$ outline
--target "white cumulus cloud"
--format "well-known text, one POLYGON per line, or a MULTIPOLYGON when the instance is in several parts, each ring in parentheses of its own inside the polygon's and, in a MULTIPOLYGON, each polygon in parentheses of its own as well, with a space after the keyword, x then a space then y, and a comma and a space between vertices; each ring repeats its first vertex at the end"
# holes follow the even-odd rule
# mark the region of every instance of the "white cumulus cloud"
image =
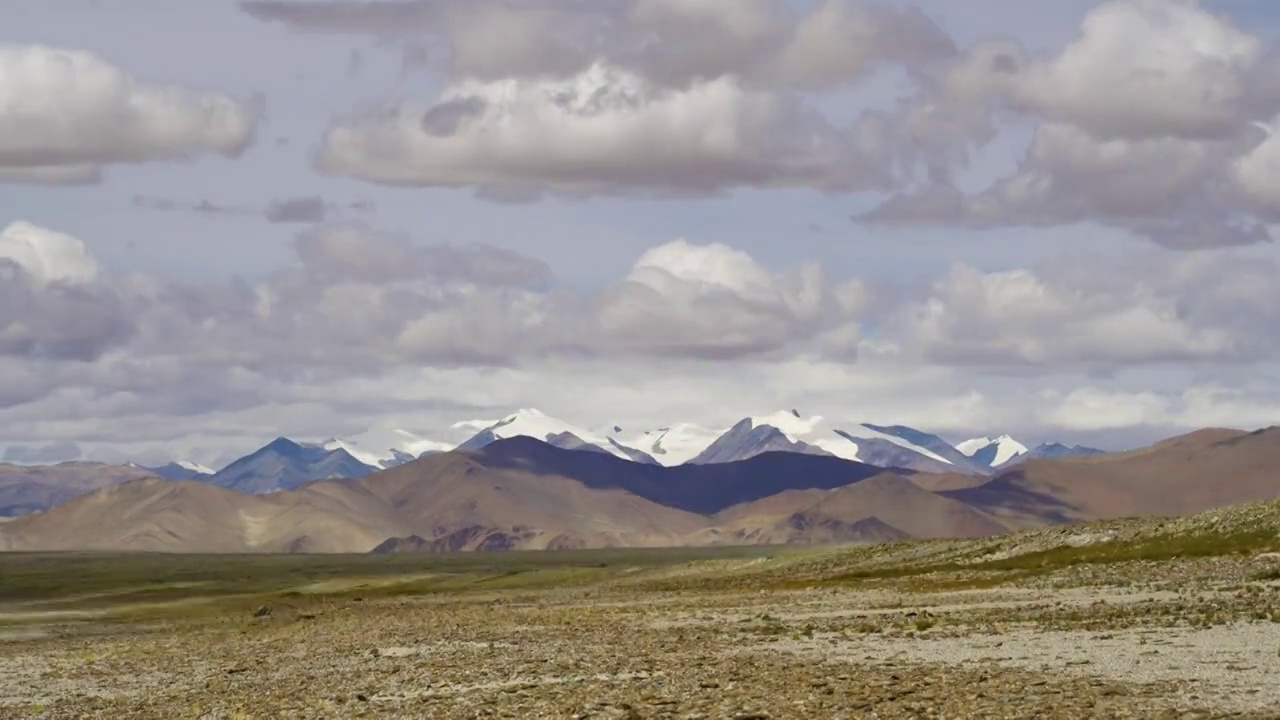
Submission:
POLYGON ((98 276, 99 268, 97 263, 89 254, 83 243, 74 237, 38 226, 25 221, 15 221, 0 232, 0 262, 10 261, 16 264, 32 282, 41 286, 56 282, 79 284, 91 282, 98 276))
POLYGON ((463 82, 448 88, 434 106, 403 106, 347 118, 328 131, 318 163, 324 171, 389 184, 533 188, 576 194, 636 191, 654 193, 708 193, 734 187, 812 187, 831 191, 882 187, 886 176, 882 129, 868 118, 849 128, 837 128, 795 99, 750 89, 731 76, 696 81, 681 89, 660 88, 639 75, 599 64, 568 80, 506 80, 487 83, 463 82))
POLYGON ((72 183, 94 181, 104 165, 168 159, 204 152, 235 157, 251 143, 260 112, 257 101, 241 100, 217 93, 200 92, 176 86, 151 84, 136 79, 92 52, 37 45, 0 45, 0 182, 72 183))

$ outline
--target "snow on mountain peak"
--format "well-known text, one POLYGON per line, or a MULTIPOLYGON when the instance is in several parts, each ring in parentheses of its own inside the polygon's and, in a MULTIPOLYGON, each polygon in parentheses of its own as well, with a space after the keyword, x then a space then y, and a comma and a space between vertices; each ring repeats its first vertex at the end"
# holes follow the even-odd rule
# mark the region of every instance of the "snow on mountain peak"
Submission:
POLYGON ((377 453, 368 452, 362 448, 357 446, 356 443, 336 439, 332 439, 320 445, 324 450, 329 451, 343 450, 361 463, 368 466, 376 468, 382 467, 383 458, 379 457, 377 453))
POLYGON ((679 423, 650 430, 643 431, 633 434, 619 435, 616 439, 619 444, 638 450, 647 454, 660 464, 666 466, 674 466, 683 464, 696 457, 716 440, 724 432, 691 423, 679 423))
POLYGON ((331 451, 342 449, 362 463, 373 467, 386 468, 402 463, 404 456, 415 458, 427 452, 452 450, 453 444, 425 438, 405 430, 393 427, 376 427, 358 435, 340 439, 332 439, 322 444, 323 449, 331 451))
POLYGON ((1005 434, 995 438, 983 437, 967 440, 956 445, 956 449, 966 456, 991 467, 997 467, 1005 464, 1017 457, 1029 453, 1029 448, 1016 440, 1009 435, 1005 434))
MULTIPOLYGON (((840 428, 836 431, 847 437, 857 438, 867 440, 879 440, 887 442, 946 465, 955 465, 952 461, 925 447, 907 438, 895 433, 902 432, 910 429, 902 428, 878 428, 866 423, 857 423, 845 428, 840 428)), ((916 431, 909 431, 916 435, 921 435, 916 431)))
POLYGON ((213 475, 216 471, 200 464, 189 461, 182 460, 174 462, 174 464, 184 469, 203 475, 213 475))
POLYGON ((764 416, 755 416, 748 418, 751 422, 753 427, 770 426, 778 430, 792 442, 800 442, 822 429, 825 423, 824 418, 820 416, 805 418, 794 410, 777 412, 764 416))
POLYGON ((608 432, 598 432, 568 423, 548 415, 534 408, 523 408, 496 421, 467 421, 455 424, 452 428, 472 430, 478 433, 487 432, 495 439, 504 439, 520 436, 533 438, 546 442, 553 438, 567 433, 588 444, 621 458, 630 460, 635 459, 626 450, 610 438, 608 432))

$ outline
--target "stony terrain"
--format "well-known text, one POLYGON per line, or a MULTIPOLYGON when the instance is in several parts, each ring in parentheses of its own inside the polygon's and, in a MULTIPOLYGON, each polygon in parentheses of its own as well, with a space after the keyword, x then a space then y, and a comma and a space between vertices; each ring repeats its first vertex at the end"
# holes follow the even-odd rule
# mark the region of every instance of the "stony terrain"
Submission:
POLYGON ((0 564, 0 718, 532 718, 1103 717, 1280 718, 1280 503, 1224 509, 1183 520, 1114 522, 967 541, 919 541, 847 548, 637 552, 515 553, 463 560, 440 557, 362 558, 345 567, 264 565, 265 560, 203 559, 203 566, 158 557, 101 559, 75 582, 58 559, 9 555, 0 564), (131 563, 152 580, 139 586, 131 563))

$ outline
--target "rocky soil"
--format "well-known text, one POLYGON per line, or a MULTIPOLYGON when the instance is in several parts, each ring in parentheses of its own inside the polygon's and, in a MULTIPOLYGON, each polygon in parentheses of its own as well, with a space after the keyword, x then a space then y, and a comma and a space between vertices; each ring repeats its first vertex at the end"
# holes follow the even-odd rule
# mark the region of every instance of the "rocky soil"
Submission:
MULTIPOLYGON (((1280 623, 1239 614, 1210 627, 1168 627, 1156 622, 1111 631, 1084 627, 1104 607, 1171 607, 1159 597, 1110 595, 1104 606, 1033 591, 1012 598, 998 591, 970 592, 961 597, 912 597, 899 608, 885 606, 883 592, 799 592, 663 598, 614 597, 608 605, 566 593, 551 593, 519 602, 500 600, 353 602, 330 606, 313 615, 280 612, 177 629, 156 628, 66 637, 10 634, 0 643, 0 717, 27 718, 511 717, 640 718, 986 717, 1280 717, 1280 623), (1076 628, 1042 629, 1053 622, 1077 624, 1076 628)), ((1220 605, 1213 596, 1197 602, 1220 605)))
MULTIPOLYGON (((820 551, 810 556, 728 560, 610 574, 605 580, 556 586, 398 596, 286 596, 257 607, 207 611, 189 618, 135 612, 128 617, 0 619, 0 718, 135 718, 349 718, 1280 718, 1280 558, 1266 551, 1247 551, 1183 558, 1066 565, 1029 576, 1023 568, 998 583, 982 572, 813 580, 808 573, 849 551, 820 551)), ((1073 546, 1042 533, 1011 540, 975 542, 946 551, 957 557, 979 557, 998 541, 1004 548, 1073 546)), ((922 550, 904 545, 879 550, 882 559, 922 550)))

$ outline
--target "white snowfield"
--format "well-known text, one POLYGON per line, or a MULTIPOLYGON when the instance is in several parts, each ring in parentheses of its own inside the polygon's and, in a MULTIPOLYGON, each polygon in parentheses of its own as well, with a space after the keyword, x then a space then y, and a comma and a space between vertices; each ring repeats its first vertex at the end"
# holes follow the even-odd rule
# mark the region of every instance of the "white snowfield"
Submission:
MULTIPOLYGON (((715 429, 690 423, 681 423, 650 430, 636 430, 614 426, 598 430, 572 424, 549 415, 535 408, 524 408, 497 420, 465 420, 449 426, 448 440, 426 440, 418 437, 414 443, 406 443, 402 437, 398 445, 382 444, 376 451, 370 452, 370 442, 332 441, 324 446, 329 449, 344 448, 362 462, 378 467, 392 456, 381 447, 392 447, 415 457, 425 450, 450 450, 481 432, 488 431, 497 439, 525 436, 541 440, 567 432, 620 458, 631 459, 626 449, 643 452, 663 466, 676 466, 694 459, 731 428, 715 429)), ((772 426, 793 442, 801 442, 818 448, 834 456, 853 461, 860 461, 858 440, 884 440, 943 464, 953 463, 936 453, 902 438, 875 430, 855 422, 836 423, 819 416, 804 417, 793 411, 780 411, 773 414, 749 417, 753 427, 772 426)), ((387 442, 394 442, 396 438, 386 437, 387 442)))
POLYGON ((871 429, 864 424, 852 422, 833 423, 820 416, 805 418, 792 411, 784 411, 770 415, 750 418, 754 427, 769 425, 776 428, 792 442, 803 442, 843 459, 861 461, 857 439, 887 441, 933 460, 950 465, 951 461, 927 449, 902 438, 871 429))
POLYGON ((1007 434, 994 438, 984 437, 967 440, 956 445, 956 449, 968 457, 973 457, 981 451, 994 445, 997 449, 991 464, 992 467, 997 467, 1005 464, 1018 456, 1028 453, 1030 449, 1007 434))
POLYGON ((695 458, 725 432, 689 423, 679 423, 653 430, 634 432, 629 432, 624 428, 610 435, 620 445, 636 449, 649 455, 662 466, 674 466, 683 464, 695 458))
POLYGON ((624 459, 630 459, 627 453, 610 441, 607 433, 597 432, 556 419, 534 408, 524 408, 497 421, 474 420, 455 423, 450 429, 467 431, 467 438, 486 430, 500 440, 520 436, 530 437, 544 441, 553 436, 565 433, 570 433, 583 441, 624 459))
POLYGON ((216 471, 200 464, 189 461, 181 460, 174 463, 184 469, 203 475, 213 475, 216 471))
POLYGON ((202 475, 214 475, 216 471, 203 465, 191 461, 181 460, 177 460, 161 464, 149 467, 136 462, 128 462, 125 466, 145 470, 151 470, 166 465, 174 465, 186 470, 202 475))
POLYGON ((427 439, 398 428, 388 427, 379 427, 350 438, 329 440, 321 445, 327 450, 344 449, 357 460, 372 467, 385 467, 396 464, 397 452, 416 458, 424 453, 434 451, 445 451, 453 449, 459 443, 427 439))
POLYGON ((366 451, 353 442, 334 439, 323 443, 322 447, 327 451, 344 450, 361 463, 374 467, 382 467, 385 458, 376 453, 366 451))

